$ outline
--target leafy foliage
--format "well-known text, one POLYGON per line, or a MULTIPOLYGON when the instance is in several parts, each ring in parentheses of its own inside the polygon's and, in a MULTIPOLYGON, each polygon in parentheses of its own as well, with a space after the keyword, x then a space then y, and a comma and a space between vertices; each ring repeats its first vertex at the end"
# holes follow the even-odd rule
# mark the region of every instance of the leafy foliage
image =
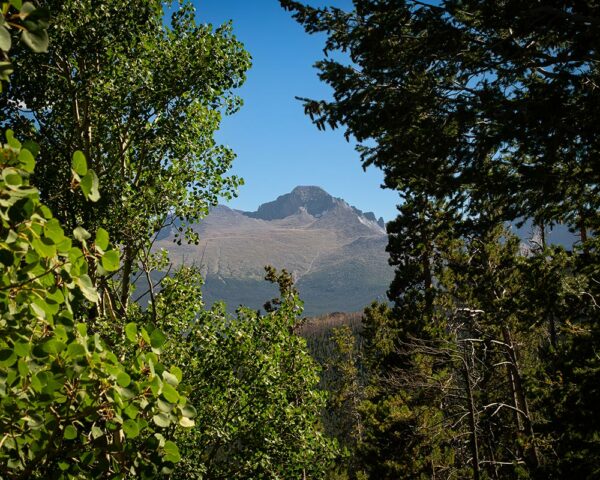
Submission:
MULTIPOLYGON (((0 24, 0 81, 7 81, 14 70, 8 54, 12 46, 13 41, 11 31, 17 31, 20 35, 20 40, 24 42, 31 50, 38 53, 47 51, 49 40, 47 31, 49 24, 50 12, 44 8, 37 8, 30 2, 23 2, 20 0, 1 1, 0 24)), ((2 87, 0 82, 0 92, 2 87)))
MULTIPOLYGON (((0 425, 1 432, 0 469, 4 478, 104 478, 110 474, 129 472, 148 478, 154 477, 162 467, 165 472, 179 457, 175 447, 160 434, 165 428, 186 418, 186 400, 166 380, 168 372, 159 360, 162 333, 145 328, 127 335, 133 350, 134 361, 122 363, 97 333, 90 332, 85 315, 88 304, 98 303, 98 293, 90 276, 103 276, 118 268, 119 252, 110 246, 106 231, 100 229, 94 238, 85 230, 79 227, 72 237, 67 235, 48 207, 40 202, 38 190, 28 182, 35 165, 33 147, 23 148, 9 130, 2 152, 0 255, 2 266, 0 285, 0 425), (166 418, 160 408, 167 408, 174 413, 166 418)), ((85 158, 76 154, 78 173, 87 170, 85 158)))
MULTIPOLYGON (((121 0, 83 1, 45 0, 40 4, 54 14, 53 38, 47 54, 39 55, 16 51, 15 58, 21 66, 9 87, 10 101, 0 101, 3 122, 19 134, 33 138, 43 146, 35 179, 42 196, 68 229, 81 226, 93 231, 100 227, 106 229, 123 253, 119 275, 123 282, 96 284, 101 291, 110 290, 113 309, 125 314, 132 291, 130 280, 138 268, 148 263, 153 237, 158 231, 175 225, 179 231, 179 241, 197 241, 196 235, 186 225, 203 217, 219 197, 232 198, 241 179, 226 174, 235 156, 230 149, 216 144, 214 137, 222 116, 237 111, 242 101, 230 92, 243 83, 250 60, 241 43, 234 38, 230 24, 218 28, 196 23, 192 2, 168 5, 158 0, 134 0, 124 8, 121 0), (81 178, 81 191, 92 192, 102 183, 102 197, 92 204, 81 202, 79 193, 70 189, 72 152, 80 149, 98 177, 81 178), (167 10, 171 13, 171 22, 164 21, 167 10)), ((103 294, 100 309, 105 309, 103 294)))
POLYGON ((2 153, 0 260, 2 264, 0 290, 0 477, 7 478, 155 478, 167 475, 185 478, 287 478, 321 476, 336 453, 335 444, 322 435, 318 417, 323 404, 316 367, 306 352, 304 341, 293 333, 302 309, 289 276, 270 271, 270 278, 279 284, 281 293, 266 316, 243 308, 235 319, 225 315, 223 306, 206 312, 201 299, 199 275, 183 268, 158 291, 151 281, 151 272, 168 266, 168 257, 152 251, 153 236, 166 225, 179 221, 182 234, 186 223, 204 216, 219 196, 231 197, 240 179, 224 176, 233 158, 232 152, 215 144, 213 137, 223 113, 233 113, 241 102, 229 92, 242 82, 250 59, 227 25, 215 30, 210 26, 196 24, 191 3, 183 2, 174 10, 170 27, 164 26, 162 1, 137 0, 124 9, 121 1, 46 1, 35 12, 29 3, 3 2, 0 48, 8 50, 5 28, 21 28, 23 41, 47 56, 32 56, 19 50, 13 55, 20 66, 1 104, 3 123, 42 142, 42 150, 31 141, 22 146, 9 129, 2 153), (145 310, 131 300, 131 278, 136 267, 149 279, 150 307, 145 310), (46 21, 49 10, 53 15, 53 43, 47 46, 46 21))
POLYGON ((170 340, 165 356, 183 372, 180 381, 197 413, 195 427, 180 433, 177 438, 183 457, 174 474, 174 478, 204 478, 208 479, 231 478, 321 478, 337 452, 335 445, 319 429, 319 417, 324 404, 324 394, 317 388, 319 380, 315 364, 307 352, 305 340, 293 333, 301 311, 299 300, 293 290, 289 275, 269 269, 268 276, 279 283, 281 294, 276 308, 264 315, 243 307, 239 309, 235 319, 226 314, 224 305, 216 305, 210 310, 205 310, 202 300, 199 274, 192 269, 183 269, 165 281, 164 288, 157 297, 157 310, 161 328, 170 340))

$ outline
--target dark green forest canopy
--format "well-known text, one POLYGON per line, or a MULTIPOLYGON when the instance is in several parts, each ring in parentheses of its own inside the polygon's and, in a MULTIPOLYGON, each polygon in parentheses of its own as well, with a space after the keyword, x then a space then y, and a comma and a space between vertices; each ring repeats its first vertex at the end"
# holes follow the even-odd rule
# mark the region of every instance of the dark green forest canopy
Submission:
POLYGON ((333 8, 316 9, 286 0, 281 2, 310 33, 326 32, 325 52, 343 51, 349 56, 351 64, 329 58, 317 63, 320 78, 334 88, 334 101, 305 101, 306 110, 319 126, 342 126, 360 142, 375 140, 360 149, 364 165, 375 164, 385 171, 387 188, 450 200, 453 209, 477 216, 485 197, 494 199, 504 219, 533 218, 538 222, 562 222, 588 229, 594 209, 598 179, 598 70, 599 6, 592 2, 530 1, 444 1, 439 3, 414 1, 356 1, 352 13, 333 8))
MULTIPOLYGON (((596 2, 465 0, 433 2, 410 0, 354 0, 352 9, 315 8, 293 0, 279 1, 310 34, 325 33, 325 58, 316 64, 319 77, 333 88, 333 100, 301 99, 317 128, 343 128, 347 138, 357 138, 363 166, 375 165, 385 172, 385 186, 400 193, 399 216, 388 224, 390 262, 397 270, 388 294, 395 306, 375 305, 364 313, 362 374, 347 379, 336 395, 360 381, 364 387, 360 402, 349 409, 354 419, 354 460, 345 466, 349 478, 595 478, 598 474, 598 423, 582 419, 598 417, 597 391, 588 386, 599 381, 598 357, 590 353, 600 345, 597 317, 599 259, 597 249, 598 214, 599 80, 600 5, 596 2), (546 243, 545 232, 554 224, 567 225, 580 239, 568 252, 546 243), (532 222, 536 230, 536 242, 524 247, 506 228, 507 223, 532 222)), ((356 367, 352 356, 345 356, 346 374, 356 367)))

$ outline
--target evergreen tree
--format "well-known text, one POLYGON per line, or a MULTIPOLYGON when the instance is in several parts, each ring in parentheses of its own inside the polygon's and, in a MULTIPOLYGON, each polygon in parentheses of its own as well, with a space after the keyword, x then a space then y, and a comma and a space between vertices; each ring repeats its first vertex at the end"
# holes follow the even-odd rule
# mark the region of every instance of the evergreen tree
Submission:
POLYGON ((306 110, 318 127, 344 127, 346 137, 356 137, 364 168, 373 165, 383 169, 386 187, 399 191, 399 217, 388 225, 390 260, 397 272, 389 292, 393 310, 368 309, 365 317, 366 351, 372 353, 373 388, 365 423, 364 468, 372 478, 471 476, 475 478, 559 478, 575 467, 582 479, 595 477, 598 427, 592 422, 584 426, 578 413, 597 411, 594 392, 587 387, 597 380, 597 357, 592 352, 600 343, 593 317, 597 312, 595 273, 597 269, 598 186, 598 32, 600 25, 600 7, 592 2, 544 2, 445 0, 441 2, 355 0, 353 10, 315 8, 290 0, 280 0, 309 33, 326 33, 325 53, 344 52, 316 63, 320 78, 335 90, 332 101, 303 99, 306 110), (576 232, 581 242, 566 253, 547 244, 545 230, 558 222, 576 232), (507 222, 519 223, 530 220, 542 234, 538 246, 522 246, 505 230, 507 222), (453 427, 436 430, 430 418, 453 427), (449 421, 462 411, 469 422, 449 421), (447 389, 434 389, 439 378, 447 389), (469 446, 461 445, 459 438, 469 438, 469 446))

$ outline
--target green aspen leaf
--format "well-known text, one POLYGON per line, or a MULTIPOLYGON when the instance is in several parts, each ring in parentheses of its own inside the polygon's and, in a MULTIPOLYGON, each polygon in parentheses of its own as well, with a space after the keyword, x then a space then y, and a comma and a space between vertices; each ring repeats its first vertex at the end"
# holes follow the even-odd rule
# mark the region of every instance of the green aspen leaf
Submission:
POLYGON ((67 352, 71 357, 76 358, 84 357, 86 355, 86 351, 84 346, 78 343, 72 343, 68 345, 67 352))
POLYGON ((26 420, 28 425, 33 428, 37 428, 44 424, 44 419, 41 415, 31 412, 31 413, 27 418, 26 420))
MULTIPOLYGON (((42 7, 35 7, 34 5, 33 9, 27 9, 29 10, 27 14, 24 19, 24 24, 26 28, 32 31, 36 31, 45 29, 49 28, 50 23, 50 12, 48 8, 42 7)), ((24 11, 25 4, 24 3, 21 9, 21 13, 25 12, 24 11)))
POLYGON ((0 26, 0 49, 6 52, 10 50, 12 42, 10 33, 5 26, 0 26))
POLYGON ((17 357, 14 351, 12 350, 7 349, 3 349, 1 350, 0 351, 0 366, 6 367, 10 367, 11 366, 17 361, 17 357))
POLYGON ((49 37, 47 31, 44 29, 34 31, 28 30, 22 31, 21 38, 26 45, 35 53, 43 53, 47 52, 48 47, 49 43, 49 37))
POLYGON ((40 208, 42 214, 45 219, 49 219, 53 217, 52 213, 49 208, 44 205, 41 205, 40 208))
POLYGON ((177 378, 178 382, 181 382, 182 380, 183 374, 182 370, 178 367, 176 366, 172 366, 170 369, 171 374, 172 374, 177 378))
POLYGON ((149 335, 146 329, 142 327, 141 329, 141 333, 143 340, 147 343, 151 343, 151 340, 149 335))
POLYGON ((72 155, 72 168, 78 175, 82 177, 86 175, 88 171, 87 162, 86 158, 82 151, 78 150, 72 155))
POLYGON ((16 232, 14 230, 10 229, 6 235, 6 236, 5 240, 7 244, 10 244, 16 242, 18 238, 18 236, 16 232))
POLYGON ((72 425, 67 425, 64 431, 63 437, 67 440, 72 440, 76 438, 77 438, 77 429, 72 425))
POLYGON ((14 6, 17 10, 21 10, 22 6, 22 0, 10 0, 10 4, 14 6))
POLYGON ((98 178, 96 174, 93 170, 88 170, 87 174, 81 179, 80 186, 83 192, 85 197, 92 202, 96 202, 100 198, 99 189, 99 183, 98 178))
POLYGON ((64 241, 65 237, 64 232, 58 220, 52 217, 44 226, 44 235, 48 238, 52 240, 55 244, 59 244, 64 241))
POLYGON ((88 231, 81 227, 76 227, 73 232, 75 239, 83 243, 83 242, 91 237, 91 235, 88 231))
POLYGON ((172 403, 176 403, 179 399, 179 395, 175 389, 174 387, 167 383, 164 383, 162 387, 162 394, 164 398, 168 401, 172 403))
POLYGON ((159 413, 161 414, 154 415, 152 419, 154 423, 158 426, 162 428, 165 428, 169 426, 171 422, 170 420, 170 416, 164 413, 159 413))
POLYGON ((166 338, 164 334, 158 329, 154 329, 150 336, 150 343, 152 348, 157 350, 161 348, 165 343, 166 342, 166 338))
MULTIPOLYGON (((49 302, 47 297, 45 300, 39 298, 35 298, 32 303, 32 306, 35 305, 39 307, 45 314, 46 318, 51 318, 59 312, 59 307, 56 303, 51 301, 49 302)), ((65 328, 61 325, 59 325, 55 328, 65 328)), ((54 279, 52 277, 52 284, 54 283, 54 279)), ((54 333, 56 334, 57 329, 54 333)))
POLYGON ((25 357, 29 355, 31 347, 29 343, 16 341, 13 346, 15 354, 20 357, 25 357))
POLYGON ((171 462, 176 463, 181 459, 179 450, 177 446, 174 442, 170 441, 166 441, 163 448, 165 455, 164 459, 171 462))
POLYGON ((46 353, 55 355, 61 352, 67 348, 67 346, 65 343, 55 339, 50 339, 44 343, 42 348, 46 353))
POLYGON ((193 405, 188 404, 181 408, 182 415, 187 418, 193 418, 197 415, 197 411, 193 405))
POLYGON ((54 329, 54 337, 61 341, 67 341, 68 339, 68 335, 66 329, 63 325, 56 325, 54 329))
POLYGON ((152 379, 149 383, 149 385, 154 396, 158 396, 160 391, 162 387, 162 382, 159 377, 154 374, 154 371, 152 366, 150 363, 150 369, 152 373, 151 377, 152 379))
POLYGON ((99 427, 95 425, 91 427, 91 433, 93 438, 96 439, 102 437, 104 434, 103 430, 99 427))
POLYGON ((26 361, 22 359, 18 359, 18 370, 21 377, 27 377, 29 374, 29 367, 26 361))
POLYGON ((68 252, 68 258, 71 265, 71 275, 75 275, 78 273, 73 273, 73 268, 77 268, 77 272, 82 269, 82 266, 85 271, 84 265, 87 265, 83 252, 80 248, 76 247, 72 247, 68 252))
MULTIPOLYGON (((150 366, 151 363, 153 366, 159 364, 159 360, 158 356, 154 353, 153 352, 150 352, 146 353, 146 358, 150 366)), ((149 344, 149 339, 148 342, 149 344)))
POLYGON ((96 247, 100 248, 103 251, 107 250, 107 249, 109 245, 109 235, 107 231, 101 227, 99 227, 96 233, 95 242, 96 247))
POLYGON ((7 130, 5 135, 6 135, 7 142, 9 146, 15 149, 21 149, 21 143, 16 139, 15 139, 13 130, 8 129, 10 130, 7 130))
POLYGON ((71 250, 72 246, 72 242, 70 238, 66 237, 61 241, 61 242, 56 245, 57 249, 58 252, 63 253, 67 253, 71 250))
MULTIPOLYGON (((0 61, 0 80, 3 80, 8 81, 10 77, 10 76, 14 71, 14 69, 12 63, 8 60, 4 60, 6 61, 0 61)), ((0 92, 2 91, 1 87, 1 83, 0 86, 0 92)))
POLYGON ((46 311, 41 307, 35 303, 31 303, 30 306, 30 310, 33 316, 41 319, 45 319, 46 317, 46 311))
POLYGON ((133 322, 129 322, 125 327, 125 331, 126 337, 130 342, 135 343, 137 342, 137 327, 136 323, 133 322))
POLYGON ((43 258, 53 258, 56 254, 56 246, 52 240, 48 238, 42 238, 38 239, 34 239, 31 243, 35 251, 43 258))
POLYGON ((40 379, 37 375, 33 375, 31 378, 31 385, 36 392, 40 392, 42 390, 43 386, 43 385, 40 379))
POLYGON ((129 418, 134 419, 138 416, 139 412, 139 410, 135 404, 130 404, 129 406, 125 408, 124 412, 129 418))
POLYGON ((76 326, 77 331, 81 337, 87 337, 87 325, 84 323, 78 323, 76 326))
POLYGON ((136 421, 132 419, 127 419, 123 424, 123 431, 125 434, 127 438, 136 438, 139 434, 139 427, 136 421))
POLYGON ((16 169, 12 168, 4 168, 2 171, 2 177, 6 185, 13 186, 20 186, 23 184, 23 180, 16 169))
POLYGON ((162 412, 169 413, 174 409, 174 405, 159 398, 157 401, 157 405, 160 411, 162 412))
POLYGON ((34 250, 29 250, 25 256, 25 262, 28 264, 30 269, 36 267, 40 260, 40 257, 38 253, 34 250))
POLYGON ((163 447, 165 443, 165 439, 163 435, 162 434, 157 432, 158 433, 154 433, 153 437, 155 438, 158 443, 158 447, 161 448, 163 447))
POLYGON ((163 380, 167 383, 175 387, 178 385, 179 381, 176 376, 169 372, 165 371, 163 371, 162 376, 163 380))
POLYGON ((106 271, 110 272, 118 270, 120 266, 119 256, 119 252, 115 250, 111 250, 106 252, 105 252, 101 259, 102 266, 106 271))
POLYGON ((194 420, 191 419, 186 417, 181 417, 179 420, 179 425, 185 428, 190 428, 195 426, 195 424, 194 420))
POLYGON ((90 301, 94 303, 98 303, 98 294, 92 283, 91 279, 88 275, 84 274, 76 278, 75 281, 77 285, 80 289, 84 296, 90 301))
POLYGON ((36 10, 36 8, 33 3, 27 1, 22 4, 22 5, 20 9, 19 9, 21 14, 21 18, 25 18, 29 15, 36 10))
POLYGON ((21 168, 29 173, 33 173, 35 166, 35 162, 34 155, 27 149, 22 149, 19 154, 19 160, 21 163, 21 168))
POLYGON ((114 388, 124 400, 129 400, 135 397, 135 393, 129 389, 124 387, 118 386, 114 388))
POLYGON ((120 372, 116 377, 117 382, 120 386, 125 388, 129 386, 131 382, 131 379, 129 375, 125 372, 120 372))
POLYGON ((65 298, 62 292, 59 288, 55 288, 54 290, 47 292, 46 296, 46 300, 50 300, 50 301, 58 304, 62 304, 64 302, 65 298))

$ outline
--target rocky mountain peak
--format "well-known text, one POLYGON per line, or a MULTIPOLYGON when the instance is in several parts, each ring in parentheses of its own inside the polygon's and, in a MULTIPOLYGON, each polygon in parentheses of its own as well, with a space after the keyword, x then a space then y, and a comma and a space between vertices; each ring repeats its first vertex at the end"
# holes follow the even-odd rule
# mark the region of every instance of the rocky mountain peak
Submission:
POLYGON ((302 208, 309 214, 316 217, 333 208, 342 201, 333 197, 320 187, 314 186, 298 186, 289 193, 279 196, 276 200, 260 205, 256 212, 246 212, 245 214, 250 217, 266 220, 273 220, 282 219, 295 214, 302 208))
POLYGON ((384 229, 385 225, 381 217, 378 221, 373 212, 365 212, 349 205, 346 201, 334 197, 318 186, 297 186, 289 193, 279 196, 276 200, 260 205, 256 212, 242 212, 245 216, 268 221, 279 220, 295 215, 309 215, 318 219, 329 213, 336 212, 336 217, 340 215, 348 221, 367 225, 371 224, 377 228, 384 229))

